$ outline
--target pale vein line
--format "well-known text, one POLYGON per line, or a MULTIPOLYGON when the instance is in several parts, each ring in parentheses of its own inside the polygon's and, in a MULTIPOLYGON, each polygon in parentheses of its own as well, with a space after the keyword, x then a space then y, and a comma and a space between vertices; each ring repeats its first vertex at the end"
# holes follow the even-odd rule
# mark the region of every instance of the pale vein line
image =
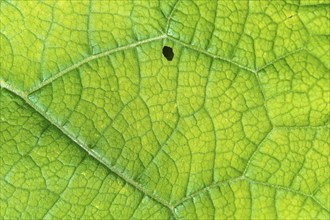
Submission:
POLYGON ((63 70, 44 81, 35 87, 31 88, 28 92, 28 94, 30 94, 36 91, 49 84, 60 77, 69 72, 89 62, 116 52, 122 51, 131 48, 154 41, 155 41, 166 38, 166 34, 151 38, 137 42, 127 45, 113 49, 97 54, 90 56, 79 62, 63 70))
POLYGON ((275 63, 292 55, 297 53, 301 51, 305 51, 306 50, 305 47, 303 47, 296 50, 292 51, 291 52, 277 58, 268 63, 267 63, 259 68, 256 69, 255 72, 258 72, 275 63))
POLYGON ((284 191, 289 192, 300 195, 305 197, 310 198, 315 202, 323 209, 329 212, 330 210, 327 208, 316 199, 313 195, 304 193, 300 191, 295 190, 290 188, 278 185, 276 185, 265 182, 258 181, 247 178, 244 179, 252 184, 261 185, 265 186, 279 190, 283 190, 284 191))
POLYGON ((293 193, 299 195, 306 197, 311 199, 316 203, 323 209, 329 212, 329 210, 312 195, 301 192, 290 188, 278 185, 271 184, 266 182, 257 181, 252 179, 241 176, 240 176, 233 179, 231 179, 224 181, 212 184, 207 187, 200 190, 184 198, 178 202, 174 205, 174 209, 181 205, 185 202, 198 196, 201 194, 214 188, 228 184, 234 183, 236 182, 245 181, 251 184, 261 185, 272 188, 276 190, 280 190, 293 193))
POLYGON ((248 71, 254 73, 256 73, 256 70, 243 66, 242 65, 231 60, 214 54, 200 49, 189 44, 183 42, 173 37, 169 36, 167 36, 167 38, 179 44, 180 44, 185 47, 198 52, 206 55, 215 59, 218 59, 224 61, 228 63, 230 63, 240 68, 248 71))
POLYGON ((231 183, 237 182, 242 180, 244 179, 241 176, 227 180, 219 182, 217 182, 213 183, 208 186, 201 189, 185 197, 179 201, 174 205, 175 209, 177 207, 186 201, 191 199, 213 188, 214 188, 231 183))
POLYGON ((173 11, 171 11, 166 24, 166 33, 168 34, 169 29, 170 21, 171 20, 174 13, 175 12, 178 5, 181 0, 177 0, 177 1, 174 6, 172 10, 173 11))
POLYGON ((273 126, 271 129, 260 142, 257 146, 256 150, 254 151, 248 160, 244 170, 242 174, 243 177, 247 177, 245 176, 248 169, 252 160, 259 151, 263 143, 271 134, 274 128, 273 126))
POLYGON ((295 129, 308 129, 306 128, 320 129, 328 127, 329 125, 330 120, 325 121, 323 124, 316 125, 314 126, 315 125, 310 125, 294 126, 284 126, 286 125, 282 126, 283 125, 279 126, 277 126, 274 128, 279 129, 286 129, 290 130, 295 129))
POLYGON ((138 190, 143 194, 149 197, 160 204, 168 208, 170 212, 174 215, 173 210, 174 207, 164 199, 158 196, 151 192, 150 192, 137 182, 129 177, 128 177, 121 173, 116 167, 108 165, 104 158, 95 151, 86 147, 81 141, 75 139, 74 135, 68 131, 62 128, 59 124, 52 120, 50 116, 46 114, 40 109, 32 102, 28 98, 26 94, 21 92, 15 88, 12 87, 0 78, 0 87, 5 89, 11 92, 21 98, 33 109, 37 112, 44 118, 52 125, 59 129, 62 133, 79 146, 87 152, 91 157, 95 159, 106 167, 112 172, 114 173, 126 182, 138 190))
POLYGON ((248 71, 254 73, 256 73, 265 68, 291 55, 299 52, 306 49, 305 48, 301 48, 291 52, 274 60, 267 64, 257 69, 252 69, 244 66, 231 60, 211 53, 200 49, 189 44, 183 42, 173 37, 167 35, 166 33, 162 35, 137 42, 127 45, 113 49, 97 54, 90 56, 79 62, 63 70, 44 81, 38 85, 28 90, 28 95, 34 92, 51 83, 60 77, 73 70, 78 68, 83 65, 89 62, 116 52, 122 51, 128 49, 136 47, 140 45, 159 40, 167 38, 185 47, 196 51, 211 57, 217 59, 230 63, 240 68, 248 71))

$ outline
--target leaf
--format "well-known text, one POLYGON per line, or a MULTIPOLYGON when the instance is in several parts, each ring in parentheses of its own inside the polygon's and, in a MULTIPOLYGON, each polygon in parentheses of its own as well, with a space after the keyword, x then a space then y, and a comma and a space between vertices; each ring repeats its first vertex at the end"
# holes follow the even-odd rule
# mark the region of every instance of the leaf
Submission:
POLYGON ((329 6, 328 1, 169 1, 1 1, 0 14, 1 67, 0 84, 1 144, 0 215, 3 219, 213 219, 329 219, 330 182, 329 177, 329 126, 330 100, 329 6), (163 54, 163 47, 172 48, 171 60, 163 54))

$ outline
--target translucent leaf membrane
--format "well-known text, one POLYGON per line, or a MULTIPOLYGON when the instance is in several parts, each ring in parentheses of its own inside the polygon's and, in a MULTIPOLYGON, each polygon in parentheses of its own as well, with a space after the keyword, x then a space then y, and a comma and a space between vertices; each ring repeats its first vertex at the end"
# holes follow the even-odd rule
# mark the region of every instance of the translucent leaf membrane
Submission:
POLYGON ((0 216, 4 219, 55 219, 59 218, 110 219, 329 219, 329 213, 329 117, 330 113, 329 36, 329 8, 326 1, 173 1, 152 1, 48 1, 42 2, 2 1, 0 9, 0 92, 0 174, 0 216), (165 46, 173 50, 164 53, 165 46))

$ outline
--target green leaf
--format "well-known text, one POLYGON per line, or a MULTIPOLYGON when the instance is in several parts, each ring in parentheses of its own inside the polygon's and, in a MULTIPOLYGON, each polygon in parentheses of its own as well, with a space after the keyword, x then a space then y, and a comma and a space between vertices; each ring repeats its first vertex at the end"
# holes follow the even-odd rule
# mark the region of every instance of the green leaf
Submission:
POLYGON ((0 218, 6 219, 230 219, 330 219, 330 209, 330 151, 330 73, 330 20, 328 0, 248 1, 204 1, 200 0, 141 1, 0 1, 0 86, 0 163, 0 218), (174 55, 171 61, 163 55, 163 46, 172 48, 174 55))

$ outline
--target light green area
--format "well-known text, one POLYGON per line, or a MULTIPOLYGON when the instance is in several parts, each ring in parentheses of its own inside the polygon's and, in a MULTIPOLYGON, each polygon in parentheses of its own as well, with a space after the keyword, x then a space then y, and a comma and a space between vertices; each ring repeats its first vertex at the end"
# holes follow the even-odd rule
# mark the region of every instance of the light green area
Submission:
POLYGON ((0 219, 7 219, 267 219, 330 219, 330 193, 330 61, 330 1, 187 1, 132 1, 0 1, 0 119, 0 219), (174 59, 169 62, 162 54, 163 45, 173 47, 174 59))

